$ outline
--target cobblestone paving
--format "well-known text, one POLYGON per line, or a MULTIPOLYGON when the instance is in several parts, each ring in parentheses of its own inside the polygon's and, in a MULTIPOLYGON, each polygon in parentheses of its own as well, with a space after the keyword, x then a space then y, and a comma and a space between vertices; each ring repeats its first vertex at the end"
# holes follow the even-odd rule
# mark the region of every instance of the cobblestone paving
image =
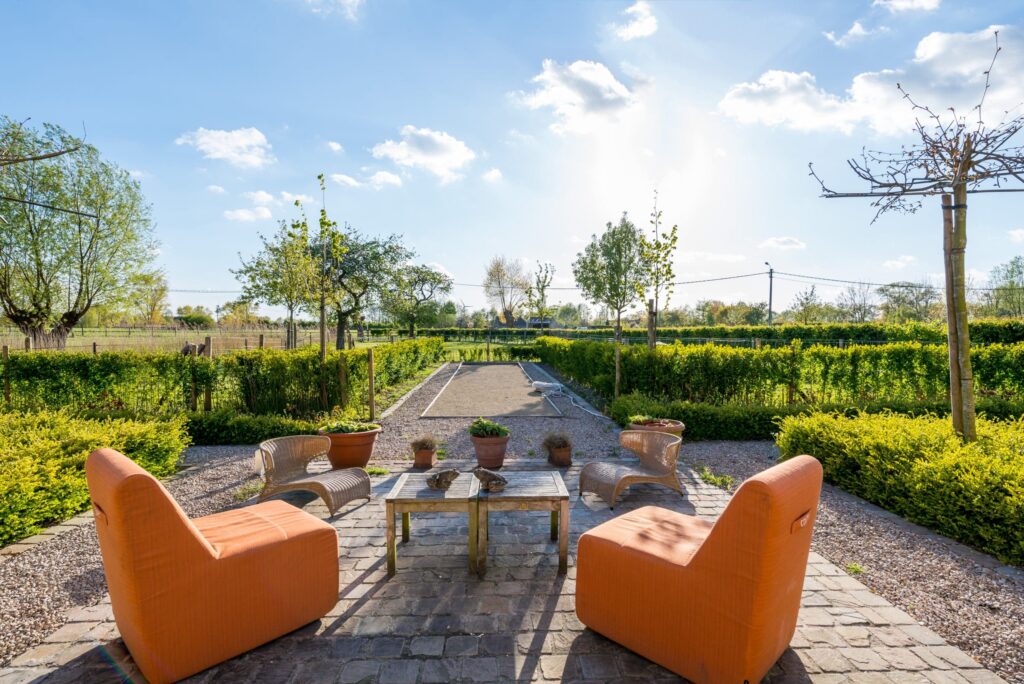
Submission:
MULTIPOLYGON (((191 681, 340 682, 403 683, 521 681, 604 682, 618 681, 659 682, 680 681, 674 675, 584 628, 575 615, 575 546, 581 532, 615 515, 597 500, 576 498, 579 465, 562 472, 572 495, 569 573, 557 576, 557 545, 549 540, 549 516, 543 512, 492 513, 490 565, 485 580, 467 572, 466 517, 455 514, 413 514, 411 541, 399 545, 397 576, 389 580, 385 573, 383 497, 405 464, 395 463, 390 476, 374 478, 374 501, 350 506, 332 521, 339 531, 341 589, 338 604, 324 619, 194 677, 191 681)), ((796 637, 768 677, 768 682, 1000 682, 999 678, 822 557, 811 554, 796 637)), ((68 623, 0 671, 0 682, 45 681, 115 682, 141 678, 118 635, 108 601, 71 611, 68 623)), ((685 466, 681 466, 688 497, 648 484, 629 489, 617 513, 653 503, 713 520, 728 501, 728 493, 700 482, 685 466)), ((327 512, 320 501, 300 496, 289 499, 326 520, 327 512)), ((535 458, 507 461, 506 470, 545 468, 535 458)), ((444 465, 468 469, 471 462, 451 460, 444 465)))

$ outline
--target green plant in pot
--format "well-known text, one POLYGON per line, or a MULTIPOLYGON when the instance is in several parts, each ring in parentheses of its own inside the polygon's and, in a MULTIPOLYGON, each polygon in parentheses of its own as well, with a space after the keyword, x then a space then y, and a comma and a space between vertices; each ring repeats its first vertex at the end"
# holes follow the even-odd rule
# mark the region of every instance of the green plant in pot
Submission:
POLYGON ((668 433, 681 437, 686 426, 680 421, 672 419, 654 417, 646 415, 633 415, 628 418, 629 425, 627 429, 631 430, 652 431, 668 433))
POLYGON ((318 433, 328 437, 331 442, 328 457, 334 469, 356 467, 365 468, 371 457, 375 441, 382 428, 379 424, 348 420, 336 420, 323 425, 318 429, 318 433))
POLYGON ((572 465, 572 445, 569 436, 565 433, 559 432, 555 433, 553 432, 546 435, 542 443, 543 448, 547 450, 549 463, 557 467, 567 467, 572 465))
POLYGON ((434 459, 437 449, 437 439, 432 435, 422 435, 411 441, 410 445, 414 454, 414 468, 421 468, 428 469, 434 466, 434 459))
POLYGON ((479 465, 485 468, 493 469, 502 467, 507 446, 510 436, 510 429, 496 422, 481 417, 473 421, 468 430, 473 443, 479 465))

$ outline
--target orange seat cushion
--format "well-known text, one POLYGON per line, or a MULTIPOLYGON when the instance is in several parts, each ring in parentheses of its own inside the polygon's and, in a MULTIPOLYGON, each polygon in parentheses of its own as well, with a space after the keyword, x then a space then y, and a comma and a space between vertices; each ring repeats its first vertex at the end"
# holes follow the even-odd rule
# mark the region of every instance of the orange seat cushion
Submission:
POLYGON ((225 558, 271 544, 307 537, 328 531, 335 533, 330 525, 283 501, 271 501, 257 505, 222 512, 195 519, 191 521, 214 549, 218 558, 225 558))
POLYGON ((713 527, 713 523, 697 518, 654 506, 648 506, 623 514, 588 531, 584 535, 586 542, 581 538, 581 544, 608 544, 623 552, 650 560, 679 565, 686 565, 713 527))

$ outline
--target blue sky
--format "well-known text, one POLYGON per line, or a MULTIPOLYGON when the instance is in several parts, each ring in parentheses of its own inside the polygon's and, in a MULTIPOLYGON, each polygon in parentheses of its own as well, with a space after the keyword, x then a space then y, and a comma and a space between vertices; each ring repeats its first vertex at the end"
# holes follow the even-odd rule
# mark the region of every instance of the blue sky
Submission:
MULTIPOLYGON (((993 76, 992 108, 1024 102, 1024 9, 1018 3, 929 0, 846 0, 834 2, 433 2, 393 0, 266 0, 246 2, 2 2, 7 55, 19 55, 17 66, 7 70, 0 110, 11 117, 53 122, 86 135, 107 157, 136 172, 153 210, 162 266, 173 289, 237 290, 231 269, 258 247, 258 235, 296 212, 289 199, 308 195, 311 213, 318 209, 317 173, 330 176, 327 204, 331 216, 368 234, 402 233, 424 262, 442 266, 460 283, 480 283, 486 261, 494 254, 555 264, 557 286, 572 287, 571 262, 586 239, 625 211, 645 227, 655 187, 667 222, 680 224, 677 278, 687 280, 762 271, 765 259, 782 271, 873 281, 934 278, 941 272, 941 218, 935 197, 916 216, 890 215, 869 226, 875 212, 862 200, 822 200, 805 167, 810 160, 837 189, 863 190, 842 163, 865 145, 893 150, 908 140, 909 114, 894 86, 900 80, 927 102, 973 104, 993 47, 990 27, 1001 26, 1002 53, 993 76)), ((978 283, 994 265, 1024 252, 1023 195, 972 197, 967 262, 978 283)), ((705 298, 766 299, 767 277, 680 287, 674 305, 705 298)), ((234 295, 173 292, 172 302, 216 305, 234 295)), ((485 303, 478 287, 458 286, 452 297, 474 307, 485 303)), ((775 300, 784 306, 804 284, 779 281, 775 300)), ((574 302, 578 295, 567 289, 554 298, 574 302)))

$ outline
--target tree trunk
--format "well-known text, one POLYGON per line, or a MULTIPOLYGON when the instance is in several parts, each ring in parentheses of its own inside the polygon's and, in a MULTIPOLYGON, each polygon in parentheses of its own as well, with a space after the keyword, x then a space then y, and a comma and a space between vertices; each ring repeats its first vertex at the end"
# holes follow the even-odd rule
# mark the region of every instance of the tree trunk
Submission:
POLYGON ((942 204, 943 220, 944 265, 946 286, 945 290, 946 300, 948 351, 949 363, 949 397, 953 427, 958 434, 963 435, 963 406, 960 379, 959 354, 959 338, 956 323, 956 302, 954 294, 955 284, 952 251, 954 228, 952 196, 944 193, 941 199, 942 204))
POLYGON ((339 308, 337 313, 336 349, 343 350, 346 348, 346 336, 348 324, 348 316, 339 308))
POLYGON ((36 326, 29 326, 19 325, 18 327, 21 332, 31 339, 31 346, 33 350, 51 349, 58 350, 65 350, 66 342, 70 330, 62 325, 58 325, 48 329, 36 326))
POLYGON ((657 344, 657 313, 655 304, 655 300, 651 299, 648 302, 648 319, 647 323, 648 333, 648 345, 651 350, 655 349, 657 344))
MULTIPOLYGON (((959 412, 962 417, 962 437, 967 443, 977 440, 973 375, 970 354, 970 346, 966 292, 965 260, 967 215, 967 193, 966 184, 958 183, 954 188, 954 218, 950 252, 952 281, 949 286, 953 300, 954 320, 948 321, 948 328, 956 331, 957 358, 956 363, 959 372, 960 406, 959 412)), ((955 405, 952 411, 957 412, 955 405)))

